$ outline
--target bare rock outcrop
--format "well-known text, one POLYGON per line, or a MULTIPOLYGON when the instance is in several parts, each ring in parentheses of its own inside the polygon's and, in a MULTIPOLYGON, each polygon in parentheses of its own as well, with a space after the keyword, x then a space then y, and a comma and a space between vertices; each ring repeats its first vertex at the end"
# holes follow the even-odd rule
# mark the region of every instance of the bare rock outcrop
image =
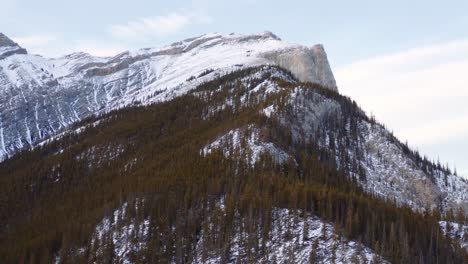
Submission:
POLYGON ((1 59, 5 58, 14 54, 27 54, 27 51, 2 33, 0 33, 0 59, 1 59))
POLYGON ((295 77, 304 82, 309 82, 318 83, 335 91, 338 91, 336 83, 328 61, 326 53, 322 45, 318 44, 310 48, 308 47, 293 47, 288 49, 269 52, 264 54, 265 58, 271 60, 277 65, 290 71, 295 77))

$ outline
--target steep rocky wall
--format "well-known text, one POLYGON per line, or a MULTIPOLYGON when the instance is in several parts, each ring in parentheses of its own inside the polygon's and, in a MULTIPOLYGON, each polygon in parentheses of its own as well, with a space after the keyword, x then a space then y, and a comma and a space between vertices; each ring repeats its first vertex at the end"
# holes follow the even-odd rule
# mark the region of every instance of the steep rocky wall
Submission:
POLYGON ((296 47, 289 49, 270 52, 264 54, 265 58, 269 59, 279 66, 288 70, 297 78, 301 81, 306 82, 312 82, 321 84, 335 91, 338 91, 336 83, 332 72, 323 46, 319 44, 312 47, 313 48, 303 47, 296 47))

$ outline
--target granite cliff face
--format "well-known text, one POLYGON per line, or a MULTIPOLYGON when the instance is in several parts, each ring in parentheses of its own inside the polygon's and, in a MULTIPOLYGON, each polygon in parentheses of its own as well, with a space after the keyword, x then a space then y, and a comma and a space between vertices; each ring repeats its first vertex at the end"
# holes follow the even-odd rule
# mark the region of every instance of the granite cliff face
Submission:
POLYGON ((300 81, 317 83, 337 91, 335 81, 322 46, 318 45, 311 48, 285 42, 270 32, 255 35, 247 35, 231 34, 227 35, 209 34, 177 42, 162 48, 151 48, 125 52, 113 57, 100 58, 84 53, 75 53, 59 58, 48 59, 38 55, 32 55, 4 35, 0 33, 0 157, 4 158, 13 154, 19 149, 30 146, 88 116, 133 104, 146 104, 167 100, 185 93, 201 83, 231 71, 253 66, 268 64, 278 65, 288 70, 300 81))
POLYGON ((281 67, 289 70, 300 80, 304 82, 312 82, 319 83, 333 90, 338 91, 337 86, 333 74, 329 65, 326 53, 322 45, 318 44, 310 48, 308 47, 296 47, 285 50, 269 52, 265 54, 265 57, 273 61, 281 67))

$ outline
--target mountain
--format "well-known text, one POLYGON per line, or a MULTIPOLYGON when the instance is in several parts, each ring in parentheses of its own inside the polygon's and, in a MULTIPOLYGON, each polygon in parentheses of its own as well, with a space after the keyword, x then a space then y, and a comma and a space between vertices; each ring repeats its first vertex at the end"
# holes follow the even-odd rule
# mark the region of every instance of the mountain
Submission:
POLYGON ((22 54, 11 55, 0 61, 7 83, 2 91, 19 91, 14 97, 3 97, 17 107, 8 109, 27 116, 26 121, 2 118, 2 142, 29 142, 15 147, 2 143, 7 153, 19 152, 0 163, 0 256, 5 262, 114 263, 216 263, 287 262, 396 263, 467 263, 465 233, 468 183, 444 167, 429 160, 399 141, 382 125, 359 108, 356 102, 339 94, 322 46, 306 47, 285 43, 270 33, 255 35, 206 35, 176 43, 161 49, 148 49, 120 54, 113 58, 96 58, 83 54, 73 54, 57 60, 22 54), (50 65, 59 69, 53 73, 46 67, 39 71, 56 80, 57 84, 46 85, 45 79, 30 77, 38 65, 50 65), (10 128, 18 124, 24 128, 27 140, 10 139, 11 131, 20 135, 22 130, 10 128), (28 106, 35 106, 39 97, 49 112, 31 111, 28 106), (11 82, 11 76, 21 76, 21 81, 11 82), (14 61, 17 68, 2 66, 14 61), (39 132, 32 137, 36 123, 39 132), (34 126, 25 126, 34 119, 34 126), (40 129, 48 124, 49 130, 40 129))
POLYGON ((18 44, 14 42, 2 33, 0 31, 0 59, 3 59, 12 55, 19 54, 23 54, 23 55, 27 54, 27 51, 23 48, 21 48, 18 44))
POLYGON ((0 34, 0 134, 0 158, 13 155, 18 149, 33 145, 67 127, 71 124, 91 115, 102 113, 134 104, 147 104, 171 99, 192 89, 198 84, 231 71, 259 65, 270 64, 278 65, 290 71, 300 80, 319 83, 336 90, 336 84, 323 47, 319 45, 308 47, 286 43, 270 32, 256 35, 242 35, 232 34, 225 36, 217 34, 209 34, 189 39, 158 49, 144 49, 132 52, 124 52, 114 57, 104 58, 94 57, 85 53, 76 53, 56 59, 44 58, 38 55, 31 55, 5 36, 0 34))

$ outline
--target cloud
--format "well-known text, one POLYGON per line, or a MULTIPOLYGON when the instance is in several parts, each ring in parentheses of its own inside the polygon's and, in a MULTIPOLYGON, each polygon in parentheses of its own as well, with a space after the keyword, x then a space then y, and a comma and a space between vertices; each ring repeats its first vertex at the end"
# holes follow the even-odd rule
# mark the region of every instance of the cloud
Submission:
POLYGON ((341 92, 350 96, 358 102, 365 110, 370 111, 380 120, 393 129, 399 138, 406 139, 412 144, 419 145, 438 144, 448 140, 468 137, 468 106, 466 102, 468 98, 468 75, 466 71, 468 67, 468 39, 463 39, 440 44, 421 47, 358 61, 354 63, 340 67, 334 72, 341 92))
POLYGON ((211 18, 207 16, 198 14, 190 14, 175 12, 160 16, 148 17, 139 18, 133 21, 130 21, 124 24, 110 25, 109 31, 112 36, 120 38, 146 37, 151 36, 164 36, 178 32, 192 24, 199 23, 207 23, 211 22, 211 18))

